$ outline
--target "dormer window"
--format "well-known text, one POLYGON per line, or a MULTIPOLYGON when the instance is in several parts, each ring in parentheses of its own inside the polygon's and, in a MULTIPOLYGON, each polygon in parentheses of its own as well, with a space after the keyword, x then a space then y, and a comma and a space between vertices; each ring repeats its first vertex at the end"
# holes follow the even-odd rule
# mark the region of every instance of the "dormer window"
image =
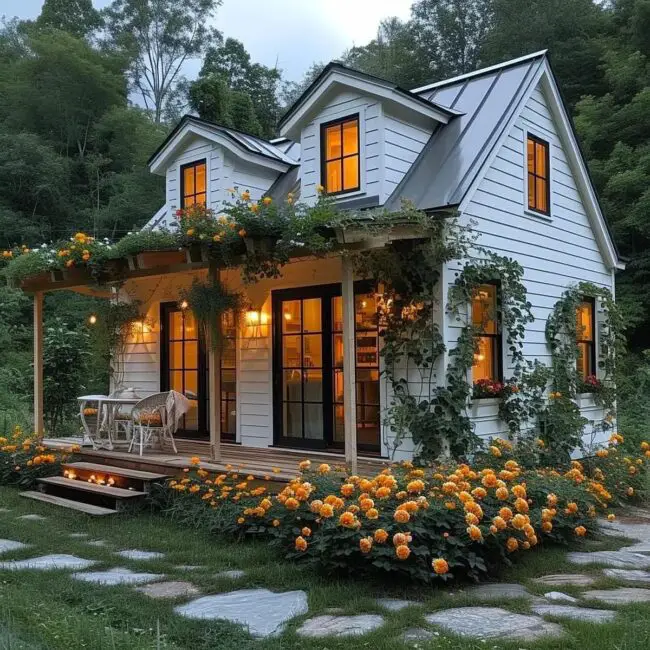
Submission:
POLYGON ((202 160, 181 166, 181 207, 186 208, 196 204, 206 204, 207 191, 206 190, 206 161, 202 160))
POLYGON ((550 164, 549 143, 534 136, 529 134, 527 140, 528 186, 528 208, 533 211, 546 215, 550 215, 550 193, 549 170, 550 164))
POLYGON ((321 182, 328 194, 338 194, 360 190, 360 150, 359 127, 359 115, 331 122, 321 125, 321 182))

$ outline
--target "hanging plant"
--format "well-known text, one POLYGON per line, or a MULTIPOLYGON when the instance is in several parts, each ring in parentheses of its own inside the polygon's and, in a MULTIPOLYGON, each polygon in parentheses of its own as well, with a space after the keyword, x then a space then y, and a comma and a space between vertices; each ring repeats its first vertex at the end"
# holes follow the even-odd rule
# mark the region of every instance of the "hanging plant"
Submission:
POLYGON ((189 289, 181 292, 181 297, 188 305, 196 319, 202 340, 214 350, 219 349, 222 344, 221 323, 225 313, 232 312, 237 322, 244 307, 244 300, 241 293, 229 290, 224 284, 217 280, 202 281, 195 279, 189 289))

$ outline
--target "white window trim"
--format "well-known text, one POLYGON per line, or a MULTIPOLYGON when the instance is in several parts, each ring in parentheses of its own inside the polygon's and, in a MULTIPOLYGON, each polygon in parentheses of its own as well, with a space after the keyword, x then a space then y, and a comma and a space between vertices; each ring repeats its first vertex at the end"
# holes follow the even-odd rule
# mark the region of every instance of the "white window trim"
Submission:
POLYGON ((322 175, 321 140, 322 125, 334 121, 357 117, 359 125, 359 149, 360 163, 359 167, 360 179, 360 186, 358 190, 337 194, 332 197, 336 201, 342 201, 347 199, 366 195, 367 191, 366 158, 366 126, 365 107, 364 107, 355 112, 347 113, 343 111, 339 117, 331 116, 323 117, 314 121, 316 131, 315 156, 315 160, 317 168, 316 173, 318 179, 317 185, 326 186, 322 175))
POLYGON ((554 213, 553 192, 553 166, 552 162, 553 158, 553 147, 556 143, 554 138, 545 133, 540 133, 528 128, 524 128, 523 149, 523 181, 524 203, 523 208, 525 214, 547 222, 552 222, 554 213), (549 149, 549 166, 548 173, 550 214, 546 214, 533 210, 528 207, 529 203, 528 184, 528 152, 527 145, 529 136, 533 137, 548 143, 549 149))

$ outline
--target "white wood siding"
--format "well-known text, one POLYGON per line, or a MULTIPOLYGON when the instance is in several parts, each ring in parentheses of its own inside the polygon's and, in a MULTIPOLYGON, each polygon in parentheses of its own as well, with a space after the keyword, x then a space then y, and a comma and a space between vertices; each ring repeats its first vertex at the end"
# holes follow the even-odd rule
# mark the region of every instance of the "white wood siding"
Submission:
MULTIPOLYGON (((524 280, 536 322, 527 326, 524 353, 526 359, 551 365, 551 356, 545 340, 545 323, 555 304, 569 286, 585 280, 612 290, 612 274, 604 262, 544 96, 539 88, 533 92, 482 181, 467 204, 461 218, 463 224, 475 220, 474 231, 480 234, 478 244, 517 261, 525 268, 524 280), (527 210, 526 193, 527 170, 525 152, 527 132, 550 142, 551 176, 551 217, 539 216, 527 210)), ((506 425, 484 409, 475 419, 477 434, 486 437, 506 433, 506 425)), ((447 324, 447 344, 454 348, 462 325, 449 316, 447 324)), ((449 287, 454 279, 454 272, 461 268, 460 263, 450 263, 447 270, 449 287)), ((506 356, 504 366, 506 378, 512 371, 512 360, 506 356)), ((597 419, 591 408, 585 418, 597 419)))

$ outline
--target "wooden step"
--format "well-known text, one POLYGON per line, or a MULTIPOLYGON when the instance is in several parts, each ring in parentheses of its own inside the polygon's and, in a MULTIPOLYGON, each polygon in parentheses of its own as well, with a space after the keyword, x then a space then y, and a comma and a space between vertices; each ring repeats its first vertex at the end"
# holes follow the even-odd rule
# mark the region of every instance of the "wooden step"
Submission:
POLYGON ((62 507, 67 508, 88 514, 94 516, 103 516, 117 514, 116 510, 81 502, 71 500, 45 493, 33 491, 20 492, 20 496, 62 507))
POLYGON ((146 493, 141 491, 125 489, 107 486, 103 486, 81 480, 70 479, 62 477, 48 477, 39 479, 39 484, 50 485, 75 490, 93 493, 118 500, 135 498, 136 497, 145 497, 146 493))
POLYGON ((63 469, 71 469, 80 472, 85 472, 103 475, 109 475, 118 476, 135 480, 145 481, 159 481, 169 479, 169 475, 131 469, 120 467, 87 462, 75 462, 71 463, 66 463, 62 465, 63 469))

